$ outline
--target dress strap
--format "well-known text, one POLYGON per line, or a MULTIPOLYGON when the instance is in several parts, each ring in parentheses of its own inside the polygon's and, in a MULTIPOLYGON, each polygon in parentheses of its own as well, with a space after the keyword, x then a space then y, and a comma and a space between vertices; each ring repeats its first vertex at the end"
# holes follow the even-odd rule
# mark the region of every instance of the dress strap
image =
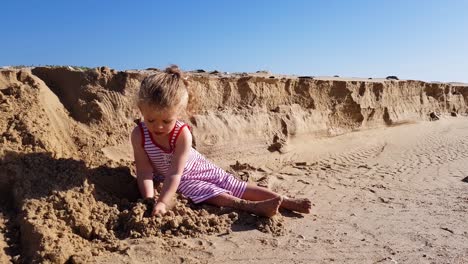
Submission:
POLYGON ((172 149, 175 149, 175 146, 178 138, 182 131, 184 127, 189 127, 188 125, 178 120, 176 122, 175 128, 170 140, 170 144, 172 149))
POLYGON ((139 122, 138 125, 140 129, 142 138, 142 146, 144 149, 145 145, 145 141, 150 140, 149 136, 150 138, 149 132, 144 122, 139 122))

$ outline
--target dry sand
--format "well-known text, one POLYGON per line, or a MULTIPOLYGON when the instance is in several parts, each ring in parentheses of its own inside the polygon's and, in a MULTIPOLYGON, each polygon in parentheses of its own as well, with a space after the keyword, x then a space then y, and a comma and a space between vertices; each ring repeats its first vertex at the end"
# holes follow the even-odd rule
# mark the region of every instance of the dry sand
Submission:
POLYGON ((192 114, 187 120, 194 128, 195 146, 213 161, 241 178, 293 197, 309 197, 314 203, 312 215, 300 215, 285 211, 269 220, 228 209, 193 205, 180 196, 174 210, 165 217, 148 218, 146 202, 138 200, 128 136, 138 113, 132 104, 132 97, 143 77, 152 71, 117 72, 104 67, 85 72, 67 68, 4 69, 0 71, 0 191, 0 262, 89 263, 315 263, 468 263, 468 149, 467 86, 406 81, 315 80, 295 77, 193 73, 189 75, 193 89, 192 114), (429 113, 437 113, 442 118, 431 122, 429 113))

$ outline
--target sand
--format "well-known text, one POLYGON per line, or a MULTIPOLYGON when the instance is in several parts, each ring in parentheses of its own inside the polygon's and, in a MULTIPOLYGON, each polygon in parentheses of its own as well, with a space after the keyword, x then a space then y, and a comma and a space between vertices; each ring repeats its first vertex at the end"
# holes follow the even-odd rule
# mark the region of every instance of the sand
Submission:
POLYGON ((256 183, 292 197, 309 197, 314 203, 311 214, 303 215, 285 211, 269 220, 230 209, 193 204, 179 196, 173 211, 162 217, 148 217, 148 202, 139 199, 128 137, 138 113, 133 105, 133 97, 140 81, 153 70, 118 72, 105 67, 84 71, 65 68, 6 69, 0 70, 0 187, 0 262, 87 263, 299 263, 468 263, 468 224, 466 220, 468 209, 468 122, 467 114, 468 86, 414 81, 363 80, 332 78, 307 79, 289 76, 189 73, 194 95, 187 120, 193 127, 196 148, 217 164, 244 180, 256 183), (441 118, 431 122, 430 113, 435 113, 441 118))

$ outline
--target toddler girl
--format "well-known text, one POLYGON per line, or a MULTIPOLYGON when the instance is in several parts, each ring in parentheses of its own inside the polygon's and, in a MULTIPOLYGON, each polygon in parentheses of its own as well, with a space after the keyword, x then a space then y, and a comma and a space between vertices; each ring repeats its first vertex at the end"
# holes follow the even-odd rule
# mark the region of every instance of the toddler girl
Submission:
POLYGON ((161 191, 154 204, 152 215, 164 214, 176 192, 183 194, 195 203, 203 202, 219 206, 225 206, 247 211, 254 214, 267 217, 275 215, 280 207, 302 213, 310 213, 311 203, 309 199, 293 199, 279 195, 265 188, 239 180, 210 162, 192 147, 192 136, 188 126, 177 119, 185 111, 188 101, 188 81, 182 77, 182 73, 177 66, 171 66, 163 72, 146 77, 142 82, 138 96, 138 106, 144 119, 132 132, 131 138, 135 159, 138 186, 143 198, 154 198, 154 180, 163 182, 161 191))

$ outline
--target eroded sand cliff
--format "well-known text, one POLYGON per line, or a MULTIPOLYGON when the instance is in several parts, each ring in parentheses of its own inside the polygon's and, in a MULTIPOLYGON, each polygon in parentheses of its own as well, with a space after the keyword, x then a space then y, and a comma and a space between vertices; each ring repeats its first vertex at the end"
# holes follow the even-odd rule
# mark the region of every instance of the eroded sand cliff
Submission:
MULTIPOLYGON (((90 261, 90 257, 109 252, 125 253, 127 249, 123 239, 145 237, 167 237, 162 247, 174 247, 172 237, 195 237, 204 234, 220 234, 232 231, 232 224, 248 225, 279 236, 284 230, 284 222, 281 216, 270 219, 258 218, 230 210, 193 205, 181 197, 170 215, 157 218, 146 218, 146 205, 139 200, 133 175, 132 152, 128 138, 135 119, 140 117, 133 100, 140 81, 153 70, 119 72, 105 67, 84 71, 68 67, 56 68, 39 67, 30 69, 0 69, 0 189, 2 205, 0 220, 0 247, 7 249, 0 254, 0 260, 15 258, 21 261, 29 261, 62 263, 69 261, 90 261)), ((306 77, 230 74, 187 73, 191 84, 191 102, 189 112, 184 118, 192 126, 196 148, 209 157, 226 156, 219 161, 224 167, 245 180, 261 182, 261 177, 267 170, 246 164, 236 164, 235 157, 256 149, 263 149, 275 153, 287 153, 290 149, 289 142, 297 137, 321 138, 339 135, 354 131, 430 120, 430 114, 445 115, 467 115, 468 86, 416 81, 315 79, 306 77)))

